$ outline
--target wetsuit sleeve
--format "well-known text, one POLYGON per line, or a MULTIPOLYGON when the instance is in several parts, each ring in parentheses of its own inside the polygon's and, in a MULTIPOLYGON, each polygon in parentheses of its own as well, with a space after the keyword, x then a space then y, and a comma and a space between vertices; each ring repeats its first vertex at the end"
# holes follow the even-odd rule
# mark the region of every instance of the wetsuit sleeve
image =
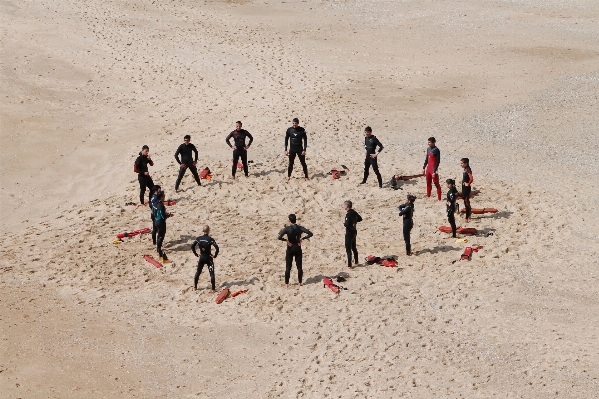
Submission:
POLYGON ((198 158, 198 152, 196 147, 194 146, 196 145, 191 144, 192 148, 192 150, 194 153, 194 162, 197 162, 198 158))
POLYGON ((229 146, 230 147, 232 148, 232 146, 230 142, 231 137, 233 136, 233 132, 231 132, 226 138, 226 142, 229 146))
POLYGON ((179 156, 181 151, 181 147, 180 145, 177 149, 177 150, 174 156, 178 164, 182 164, 181 163, 179 156))
POLYGON ((470 186, 473 182, 473 175, 471 169, 468 168, 466 172, 467 172, 468 178, 469 178, 468 183, 470 186))
POLYGON ((196 251, 196 246, 198 245, 197 240, 196 241, 195 240, 191 246, 191 248, 195 256, 197 257, 199 256, 196 251))
POLYGON ((250 133, 246 131, 247 138, 248 136, 250 140, 248 144, 247 145, 248 147, 251 146, 252 142, 253 142, 253 138, 251 134, 250 133))
POLYGON ((215 241, 214 238, 211 243, 214 247, 215 249, 215 253, 213 257, 216 258, 218 256, 219 252, 219 247, 215 241))
POLYGON ((305 152, 307 149, 307 134, 304 129, 304 132, 303 138, 304 146, 303 151, 305 152))
POLYGON ((288 234, 288 229, 289 228, 285 227, 280 232, 278 236, 278 240, 284 241, 288 241, 282 237, 286 234, 288 234))
POLYGON ((290 136, 289 129, 287 129, 285 137, 285 151, 289 150, 288 149, 288 144, 290 136))
POLYGON ((356 214, 356 222, 358 223, 362 221, 363 220, 361 216, 357 213, 356 214))
POLYGON ((313 235, 314 234, 307 229, 302 226, 299 226, 301 231, 302 232, 306 234, 307 235, 300 239, 305 240, 311 238, 313 235))
POLYGON ((433 172, 436 173, 437 173, 438 168, 440 163, 440 150, 437 148, 436 147, 434 151, 433 149, 434 156, 435 154, 436 164, 433 172))
POLYGON ((374 147, 378 146, 379 148, 379 149, 378 153, 382 152, 382 151, 384 148, 383 144, 378 140, 378 137, 376 140, 376 146, 374 147))
POLYGON ((148 163, 152 166, 154 166, 154 164, 152 160, 150 159, 148 159, 148 163))
POLYGON ((428 149, 427 152, 425 154, 425 163, 424 161, 423 169, 426 169, 428 162, 428 149))
POLYGON ((399 216, 403 216, 403 215, 408 213, 409 211, 409 206, 408 208, 407 204, 403 204, 399 206, 400 213, 399 211, 399 216))

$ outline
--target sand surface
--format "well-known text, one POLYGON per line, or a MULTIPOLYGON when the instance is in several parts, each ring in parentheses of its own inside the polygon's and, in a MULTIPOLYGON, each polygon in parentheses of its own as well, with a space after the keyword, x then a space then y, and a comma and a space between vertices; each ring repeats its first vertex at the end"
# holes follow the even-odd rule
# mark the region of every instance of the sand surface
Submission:
POLYGON ((429 1, 203 1, 26 1, 0 1, 0 171, 3 246, 0 250, 0 396, 10 398, 202 397, 295 398, 599 398, 599 177, 599 5, 595 0, 429 1), (423 179, 406 182, 395 192, 386 183, 393 174, 419 174, 431 134, 442 152, 441 179, 462 177, 458 159, 469 156, 479 194, 471 200, 474 207, 497 207, 497 214, 475 216, 469 225, 480 231, 468 244, 485 246, 468 261, 457 261, 465 247, 436 229, 446 223, 444 203, 426 198, 423 179), (139 198, 133 162, 143 144, 148 144, 155 163, 150 174, 178 204, 169 208, 177 215, 169 220, 165 248, 173 263, 157 270, 141 257, 155 252, 148 234, 112 245, 115 234, 150 226, 149 209, 124 205, 139 198), (196 293, 191 288, 196 261, 188 246, 208 223, 222 251, 216 262, 217 286, 250 290, 217 306, 205 270, 196 293), (275 239, 291 211, 315 236, 304 245, 304 287, 283 288, 284 244, 275 239), (343 201, 349 198, 363 218, 357 238, 361 259, 370 254, 398 256, 398 268, 361 265, 352 271, 345 268, 343 201), (303 181, 297 160, 293 180, 285 183, 284 131, 297 116, 308 133, 310 182, 303 181), (250 168, 250 179, 229 180, 231 152, 223 140, 239 118, 255 138, 248 157, 261 164, 250 168), (187 133, 200 151, 199 166, 214 170, 214 180, 198 188, 188 173, 178 194, 173 191, 178 169, 173 154, 187 133), (373 173, 362 187, 363 129, 368 124, 386 147, 378 161, 386 186, 379 191, 373 173), (397 208, 408 192, 417 195, 412 257, 405 257, 397 208), (346 291, 336 295, 321 286, 322 277, 344 275, 346 291), (335 181, 326 172, 344 163, 351 171, 335 181))

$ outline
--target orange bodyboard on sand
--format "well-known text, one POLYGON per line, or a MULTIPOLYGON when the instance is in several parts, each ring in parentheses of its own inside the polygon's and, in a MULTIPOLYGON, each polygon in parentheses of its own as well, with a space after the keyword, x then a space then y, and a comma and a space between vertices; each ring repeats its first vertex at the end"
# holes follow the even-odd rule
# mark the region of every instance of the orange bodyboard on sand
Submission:
POLYGON ((155 266, 157 268, 161 268, 162 266, 162 264, 154 259, 152 256, 148 255, 144 255, 143 258, 148 262, 155 266))
POLYGON ((216 299, 216 303, 219 304, 223 302, 227 297, 229 294, 229 288, 224 288, 219 294, 216 299))
MULTIPOLYGON (((472 214, 479 214, 492 213, 496 213, 499 211, 495 208, 472 208, 471 211, 472 214)), ((463 207, 460 212, 463 213, 467 212, 466 211, 463 207)))
MULTIPOLYGON (((476 234, 477 230, 474 228, 465 228, 459 227, 461 228, 457 228, 457 233, 462 234, 476 234)), ((438 231, 449 233, 453 232, 450 226, 440 226, 438 231)))

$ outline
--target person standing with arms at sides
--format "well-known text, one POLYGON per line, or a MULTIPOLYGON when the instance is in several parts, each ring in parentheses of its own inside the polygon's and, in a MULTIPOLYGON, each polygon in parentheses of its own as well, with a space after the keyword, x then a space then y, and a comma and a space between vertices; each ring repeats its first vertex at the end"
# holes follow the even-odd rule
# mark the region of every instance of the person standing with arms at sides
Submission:
POLYGON ((302 268, 302 251, 301 247, 302 241, 310 238, 314 235, 310 231, 303 227, 296 224, 296 214, 289 214, 288 219, 291 224, 283 229, 279 234, 278 239, 287 242, 286 259, 285 284, 286 288, 288 288, 293 259, 295 258, 295 261, 298 272, 298 281, 300 286, 302 286, 303 269, 302 268), (304 237, 300 237, 302 233, 306 234, 304 237), (287 234, 287 239, 282 237, 287 234))
POLYGON ((289 181, 292 173, 295 159, 298 156, 303 169, 304 175, 306 180, 309 180, 307 166, 305 158, 307 147, 307 135, 304 128, 299 126, 299 119, 294 117, 292 127, 287 128, 285 140, 285 155, 289 157, 288 174, 287 181, 289 181), (289 150, 287 149, 289 144, 289 150))
POLYGON ((411 248, 410 234, 413 227, 413 222, 414 204, 416 197, 412 195, 408 195, 406 203, 399 206, 399 216, 403 216, 403 233, 406 249, 406 255, 410 256, 412 255, 411 248))
POLYGON ((441 198, 441 187, 439 181, 438 169, 440 162, 440 150, 436 146, 436 140, 433 136, 428 139, 428 145, 427 152, 423 168, 423 172, 426 176, 427 188, 427 197, 431 197, 432 185, 433 181, 436 187, 438 199, 440 202, 441 198))
POLYGON ((366 156, 364 164, 364 174, 363 181, 359 184, 366 184, 369 174, 369 170, 371 165, 374 172, 376 174, 379 185, 379 188, 382 188, 382 178, 378 168, 378 162, 377 157, 384 148, 382 143, 372 134, 372 128, 369 126, 367 126, 364 131, 365 137, 365 146, 366 156), (379 148, 378 153, 376 150, 377 146, 379 148))
POLYGON ((198 151, 194 145, 190 143, 191 135, 184 135, 184 143, 179 146, 174 156, 177 162, 180 166, 178 177, 175 186, 177 193, 182 179, 188 169, 190 170, 198 186, 201 186, 201 182, 197 170, 198 151), (180 155, 182 159, 178 159, 180 155))
POLYGON ((163 203, 166 194, 162 191, 158 194, 158 201, 156 201, 154 207, 153 206, 154 224, 157 232, 156 235, 156 247, 159 257, 159 261, 163 263, 171 263, 166 254, 162 249, 162 246, 166 232, 166 219, 174 215, 166 211, 166 209, 163 203))
POLYGON ((344 206, 346 213, 344 224, 346 228, 345 239, 345 246, 347 255, 348 263, 348 268, 352 269, 352 251, 353 253, 355 262, 353 263, 358 264, 358 254, 356 241, 357 235, 357 223, 361 222, 363 219, 356 211, 352 209, 352 202, 348 200, 344 202, 344 206))
POLYGON ((150 211, 151 209, 152 231, 152 235, 153 245, 156 245, 156 237, 157 231, 154 221, 155 223, 154 216, 154 210, 155 206, 159 201, 158 197, 161 191, 161 186, 157 185, 156 184, 153 188, 153 194, 149 203, 150 211))
POLYGON ((207 265, 209 270, 212 289, 213 293, 215 290, 215 276, 213 259, 217 257, 219 252, 219 248, 214 239, 209 236, 210 231, 210 227, 207 225, 203 227, 203 235, 197 238, 192 245, 191 248, 195 256, 199 258, 197 269, 194 279, 194 290, 197 290, 197 286, 199 278, 204 266, 207 265), (212 245, 215 249, 215 254, 211 255, 211 249, 212 245), (196 251, 196 246, 199 246, 200 254, 198 255, 196 251))
POLYGON ((232 180, 235 176, 239 159, 241 158, 246 178, 249 177, 247 159, 247 152, 253 141, 252 135, 247 131, 242 128, 242 121, 236 121, 236 130, 232 131, 226 138, 226 142, 233 150, 232 180), (250 140, 248 144, 245 143, 246 137, 250 140), (229 142, 232 137, 233 139, 233 145, 229 142))
POLYGON ((154 164, 149 153, 149 147, 146 145, 144 145, 136 160, 134 164, 134 170, 138 175, 138 180, 140 187, 140 205, 144 205, 145 203, 144 199, 146 188, 149 190, 149 194, 148 203, 151 199, 154 184, 149 174, 148 168, 148 164, 153 167, 154 164))
POLYGON ((452 237, 456 238, 457 227, 455 221, 456 201, 458 196, 458 192, 455 186, 455 180, 451 179, 447 179, 446 182, 448 190, 446 198, 446 211, 447 215, 452 231, 452 237))
POLYGON ((463 168, 462 189, 462 197, 464 202, 465 210, 465 222, 467 223, 471 221, 471 206, 470 201, 471 185, 473 182, 473 176, 472 171, 469 165, 469 158, 462 158, 460 161, 461 167, 463 168))

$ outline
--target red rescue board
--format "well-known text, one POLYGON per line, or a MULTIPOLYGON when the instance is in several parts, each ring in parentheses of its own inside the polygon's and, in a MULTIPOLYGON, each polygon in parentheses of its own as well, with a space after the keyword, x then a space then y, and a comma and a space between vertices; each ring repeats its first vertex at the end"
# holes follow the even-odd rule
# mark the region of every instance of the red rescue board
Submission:
POLYGON ((229 294, 229 288, 224 288, 219 294, 216 299, 216 303, 219 304, 223 302, 227 297, 229 294))
MULTIPOLYGON (((462 234, 476 234, 477 230, 474 228, 465 228, 459 227, 461 228, 457 228, 457 233, 462 234)), ((449 233, 453 232, 450 226, 440 226, 438 231, 449 233)))
POLYGON ((230 296, 230 298, 232 298, 244 293, 248 291, 248 289, 244 289, 246 290, 240 290, 233 292, 230 296))
POLYGON ((128 237, 132 237, 136 236, 140 234, 146 234, 151 233, 152 230, 148 228, 143 228, 130 232, 128 232, 117 234, 116 238, 120 239, 128 237))
POLYGON ((159 262, 155 260, 152 256, 148 255, 144 255, 143 258, 148 262, 155 266, 157 268, 161 268, 163 265, 159 262))
POLYGON ((173 200, 170 200, 166 201, 162 201, 163 204, 167 206, 172 206, 177 204, 177 202, 173 200))
POLYGON ((329 277, 323 279, 323 284, 324 286, 329 288, 335 293, 339 293, 339 287, 333 283, 333 282, 329 277))

